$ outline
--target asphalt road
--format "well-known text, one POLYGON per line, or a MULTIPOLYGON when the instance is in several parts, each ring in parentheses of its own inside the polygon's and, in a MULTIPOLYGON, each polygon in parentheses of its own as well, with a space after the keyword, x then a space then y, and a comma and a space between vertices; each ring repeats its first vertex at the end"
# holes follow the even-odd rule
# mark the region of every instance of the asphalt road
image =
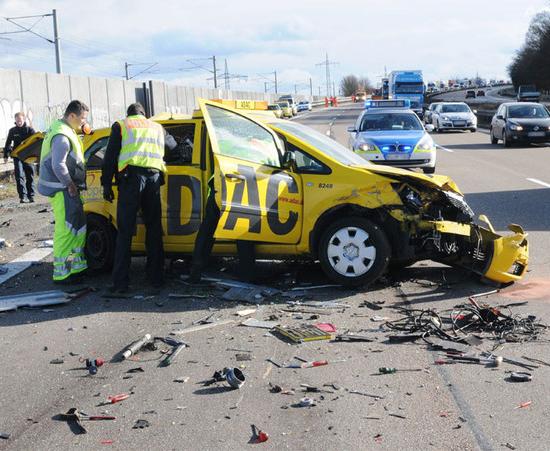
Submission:
POLYGON ((466 101, 473 104, 480 103, 500 103, 512 101, 516 101, 514 98, 503 96, 499 94, 500 91, 511 86, 498 86, 500 87, 484 88, 471 88, 477 93, 480 89, 486 92, 484 96, 466 99, 466 94, 468 90, 463 90, 447 92, 444 92, 432 97, 431 101, 434 102, 440 101, 449 102, 461 102, 466 101))
MULTIPOLYGON (((0 313, 0 433, 12 434, 8 440, 0 440, 0 449, 104 448, 106 442, 114 449, 239 449, 247 448, 253 423, 269 434, 269 442, 257 446, 272 449, 329 449, 446 450, 503 449, 507 442, 519 450, 548 450, 550 367, 536 369, 532 383, 508 383, 506 371, 518 369, 507 364, 495 370, 478 365, 434 366, 435 353, 422 344, 389 345, 373 320, 374 315, 396 318, 400 315, 390 307, 410 302, 414 307, 444 309, 465 301, 467 296, 492 290, 464 272, 423 261, 366 290, 324 289, 310 292, 310 300, 337 300, 351 307, 322 311, 319 320, 310 320, 310 313, 292 314, 281 310, 287 306, 279 297, 259 306, 253 318, 266 319, 275 314, 283 324, 331 322, 341 331, 360 331, 373 337, 373 343, 331 343, 323 341, 291 346, 263 330, 229 324, 185 335, 183 339, 190 345, 169 368, 158 368, 159 351, 142 353, 138 361, 110 362, 124 346, 146 333, 163 336, 213 312, 216 318, 238 320, 234 312, 251 306, 221 300, 219 288, 189 288, 178 281, 178 275, 187 269, 186 261, 176 264, 168 286, 158 295, 140 283, 144 269, 143 259, 134 259, 132 272, 137 299, 105 299, 100 296, 109 276, 90 278, 89 283, 100 291, 61 307, 0 313), (67 424, 51 418, 75 406, 90 414, 108 411, 117 421, 87 422, 87 435, 73 435, 67 424), (223 383, 205 386, 201 383, 225 366, 241 366, 248 380, 240 390, 227 390, 223 383), (310 360, 328 359, 330 365, 305 369, 277 368, 265 360, 290 361, 295 355, 310 360), (79 357, 102 357, 108 360, 95 377, 87 377, 79 357), (314 407, 295 407, 303 396, 300 383, 321 387, 329 392, 307 394, 317 401, 314 407), (98 406, 109 394, 132 393, 126 401, 108 406, 98 406), (381 366, 424 369, 381 376, 375 375, 381 366), (270 393, 269 382, 294 390, 294 394, 270 393), (364 300, 385 302, 378 312, 360 306, 364 300), (237 361, 236 355, 244 350, 251 351, 252 361, 237 361), (149 420, 150 428, 132 429, 137 419, 149 420), (193 294, 189 299, 168 298, 168 293, 193 294), (354 394, 354 390, 384 397, 380 399, 354 394), (533 401, 528 408, 514 408, 527 401, 533 401), (184 383, 173 382, 178 377, 190 378, 184 383), (140 366, 145 372, 126 373, 140 366), (64 364, 49 363, 62 357, 64 364)), ((437 171, 455 178, 475 212, 487 214, 497 230, 504 230, 509 221, 521 224, 530 232, 531 268, 523 284, 485 299, 493 305, 527 299, 528 305, 513 308, 514 313, 534 314, 550 322, 549 306, 550 244, 550 175, 549 148, 504 148, 490 145, 485 133, 453 133, 433 135, 440 148, 437 171)), ((51 233, 50 217, 34 205, 20 210, 14 199, 0 206, 2 218, 9 212, 13 224, 0 229, 0 236, 10 228, 10 259, 51 233)), ((317 264, 259 262, 265 284, 286 288, 299 283, 326 283, 317 264)), ((303 114, 298 120, 347 144, 346 126, 351 125, 361 110, 356 105, 303 114)), ((0 295, 50 289, 51 258, 0 286, 0 295)), ((499 352, 510 358, 528 355, 548 360, 549 343, 507 344, 499 352)), ((217 262, 218 275, 228 277, 236 263, 224 260, 217 262)))

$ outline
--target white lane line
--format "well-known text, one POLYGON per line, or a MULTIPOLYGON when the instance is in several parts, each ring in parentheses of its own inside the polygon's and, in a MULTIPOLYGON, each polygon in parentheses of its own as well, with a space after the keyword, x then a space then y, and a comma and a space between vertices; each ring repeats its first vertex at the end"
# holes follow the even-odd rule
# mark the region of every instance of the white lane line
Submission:
POLYGON ((446 148, 438 144, 436 144, 436 148, 440 149, 447 152, 454 153, 454 150, 446 148))
POLYGON ((550 183, 547 183, 537 179, 531 178, 527 178, 527 180, 532 182, 536 184, 538 184, 547 188, 550 188, 550 183))
POLYGON ((29 251, 19 257, 4 265, 8 270, 6 274, 0 275, 0 285, 28 268, 33 264, 41 260, 46 257, 54 251, 51 247, 49 248, 36 248, 29 251))

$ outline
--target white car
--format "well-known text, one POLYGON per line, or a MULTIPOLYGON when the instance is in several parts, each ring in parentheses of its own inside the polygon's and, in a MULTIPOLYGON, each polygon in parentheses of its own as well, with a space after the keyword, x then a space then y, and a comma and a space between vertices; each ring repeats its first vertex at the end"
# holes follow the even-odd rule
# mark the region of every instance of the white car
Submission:
POLYGON ((472 132, 476 132, 477 128, 477 117, 467 104, 463 102, 444 102, 438 104, 433 111, 431 115, 432 125, 433 123, 436 132, 441 132, 447 130, 469 130, 472 132))

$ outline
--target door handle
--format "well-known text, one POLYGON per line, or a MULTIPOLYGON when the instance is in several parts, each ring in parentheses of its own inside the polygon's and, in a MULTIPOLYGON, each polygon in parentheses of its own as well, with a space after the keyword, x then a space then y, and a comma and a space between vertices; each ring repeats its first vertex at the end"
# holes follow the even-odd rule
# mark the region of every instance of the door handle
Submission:
POLYGON ((225 178, 229 181, 234 182, 238 182, 245 181, 245 177, 242 175, 238 174, 228 173, 229 174, 225 174, 225 178))

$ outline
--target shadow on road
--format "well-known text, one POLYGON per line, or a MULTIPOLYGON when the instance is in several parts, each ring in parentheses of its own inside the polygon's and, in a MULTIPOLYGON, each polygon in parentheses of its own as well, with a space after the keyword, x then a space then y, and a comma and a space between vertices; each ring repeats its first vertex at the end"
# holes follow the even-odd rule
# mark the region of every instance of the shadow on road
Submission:
POLYGON ((509 223, 515 223, 521 225, 527 232, 532 231, 546 231, 550 230, 550 189, 536 189, 494 192, 472 193, 466 194, 466 200, 477 215, 482 214, 486 214, 492 223, 496 230, 506 230, 509 223))

